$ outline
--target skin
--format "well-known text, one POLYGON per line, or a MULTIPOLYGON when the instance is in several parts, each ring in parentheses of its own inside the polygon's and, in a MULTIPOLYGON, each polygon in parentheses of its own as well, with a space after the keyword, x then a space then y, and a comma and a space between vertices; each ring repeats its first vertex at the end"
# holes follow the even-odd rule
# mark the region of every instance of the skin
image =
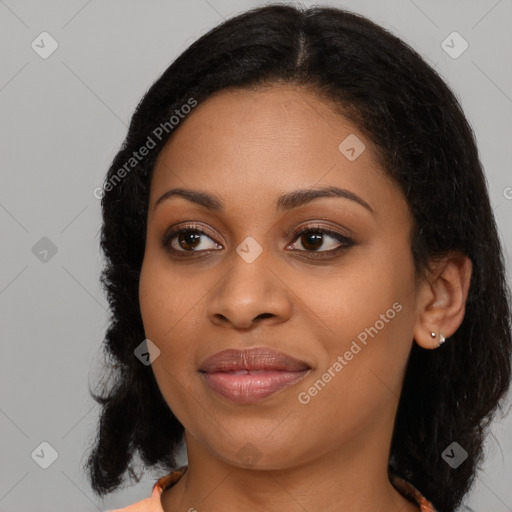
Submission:
POLYGON ((152 364, 154 375, 168 405, 185 428, 189 469, 179 482, 161 495, 164 512, 184 511, 194 507, 199 511, 359 511, 410 512, 420 509, 396 491, 387 478, 387 469, 392 431, 408 356, 414 342, 429 350, 437 347, 439 331, 448 339, 462 322, 471 271, 469 259, 457 254, 441 260, 425 278, 416 278, 410 244, 412 217, 399 187, 380 169, 378 154, 369 139, 312 91, 287 84, 275 84, 258 90, 223 90, 197 106, 182 122, 160 154, 152 178, 145 254, 141 273, 139 299, 146 335, 161 351, 152 364), (238 405, 211 391, 197 371, 202 360, 224 349, 270 346, 308 363, 312 369, 303 380, 256 403, 238 405), (309 389, 346 352, 364 329, 374 325, 397 302, 403 307, 361 349, 306 405, 298 401, 298 394, 309 389), (275 211, 276 197, 294 190, 333 186, 351 191, 371 206, 373 213, 354 201, 337 197, 319 198, 289 211, 275 211), (313 259, 316 253, 344 245, 325 233, 315 252, 309 236, 293 237, 293 229, 318 225, 352 238, 353 243, 335 256, 313 259), (224 212, 213 211, 176 195, 154 207, 162 194, 175 187, 197 189, 217 196, 224 205, 224 212), (207 231, 197 246, 174 237, 173 247, 183 255, 181 259, 162 247, 161 240, 170 227, 192 223, 207 231), (355 134, 367 147, 355 161, 348 160, 337 147, 349 134, 355 134), (262 253, 250 264, 235 251, 249 235, 262 247, 262 253), (253 457, 248 463, 237 454, 244 446, 253 457), (196 259, 192 251, 203 251, 196 259))

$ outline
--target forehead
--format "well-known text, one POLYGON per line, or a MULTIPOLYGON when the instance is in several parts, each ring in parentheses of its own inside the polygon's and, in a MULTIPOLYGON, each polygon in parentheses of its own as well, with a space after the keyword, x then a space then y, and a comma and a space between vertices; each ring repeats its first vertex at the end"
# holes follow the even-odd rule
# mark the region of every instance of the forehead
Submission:
POLYGON ((279 195, 291 189, 330 185, 353 189, 354 193, 376 197, 382 194, 382 186, 389 186, 389 179, 378 164, 377 150, 357 127, 334 110, 332 105, 307 89, 287 84, 279 84, 257 89, 230 89, 220 91, 198 105, 180 124, 160 154, 154 170, 151 187, 153 204, 161 193, 172 187, 186 187, 208 190, 219 196, 235 196, 249 201, 262 200, 279 195))

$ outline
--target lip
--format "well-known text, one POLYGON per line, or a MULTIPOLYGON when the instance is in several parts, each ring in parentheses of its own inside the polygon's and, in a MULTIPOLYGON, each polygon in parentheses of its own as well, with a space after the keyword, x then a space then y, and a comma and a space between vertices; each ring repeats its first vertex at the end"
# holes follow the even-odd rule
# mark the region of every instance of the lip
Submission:
POLYGON ((200 366, 199 370, 209 388, 226 398, 238 404, 247 404, 256 402, 293 385, 304 378, 311 368, 307 363, 280 352, 264 347, 241 350, 229 349, 218 353, 206 359, 200 366))

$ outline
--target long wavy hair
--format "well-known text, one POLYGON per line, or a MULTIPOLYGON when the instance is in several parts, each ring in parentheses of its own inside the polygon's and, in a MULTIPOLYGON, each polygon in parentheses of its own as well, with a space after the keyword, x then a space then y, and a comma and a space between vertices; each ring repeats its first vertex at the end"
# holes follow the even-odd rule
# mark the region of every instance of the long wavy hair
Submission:
POLYGON ((248 88, 282 82, 303 86, 329 100, 378 147, 385 172, 400 186, 412 213, 414 226, 411 245, 417 275, 424 275, 433 259, 457 250, 470 258, 473 267, 464 320, 454 335, 437 350, 426 350, 412 343, 391 444, 389 469, 417 487, 441 511, 453 511, 470 489, 483 458, 483 446, 487 430, 510 385, 512 350, 510 324, 510 301, 501 246, 474 135, 454 93, 418 53, 394 35, 360 15, 336 8, 320 7, 305 9, 281 3, 249 10, 218 25, 187 48, 150 87, 135 110, 125 140, 107 172, 103 189, 101 247, 106 262, 101 277, 111 312, 104 343, 108 381, 91 394, 102 407, 95 441, 84 467, 95 493, 102 496, 120 487, 128 473, 134 477, 134 456, 138 455, 147 469, 176 470, 176 453, 185 431, 166 403, 156 383, 151 367, 141 364, 133 352, 145 337, 138 298, 139 277, 144 254, 150 182, 156 158, 173 133, 168 119, 193 99, 200 103, 217 91, 228 88, 248 88), (441 455, 454 440, 469 454, 467 460, 454 471, 441 455), (147 144, 150 135, 154 146, 144 158, 130 160, 138 149, 147 144), (155 137, 155 128, 166 125, 167 129, 155 137))

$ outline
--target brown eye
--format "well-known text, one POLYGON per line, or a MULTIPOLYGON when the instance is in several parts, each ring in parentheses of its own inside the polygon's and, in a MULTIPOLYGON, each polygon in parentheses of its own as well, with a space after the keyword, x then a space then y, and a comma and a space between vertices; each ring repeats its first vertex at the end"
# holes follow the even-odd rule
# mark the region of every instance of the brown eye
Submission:
POLYGON ((308 250, 312 250, 316 251, 322 246, 323 242, 323 234, 315 232, 308 232, 310 233, 305 233, 301 235, 300 239, 301 239, 302 246, 308 250))
POLYGON ((195 232, 182 232, 177 235, 177 242, 180 247, 186 250, 194 249, 200 244, 200 239, 202 235, 195 232))
POLYGON ((172 231, 164 236, 162 242, 162 246, 166 249, 172 252, 188 253, 200 252, 219 249, 223 247, 213 240, 209 234, 201 229, 196 228, 192 226, 185 226, 172 231))
POLYGON ((305 250, 298 250, 301 252, 309 252, 332 253, 346 248, 353 245, 353 241, 340 233, 319 226, 317 227, 308 227, 296 234, 294 240, 300 241, 305 250), (333 240, 339 243, 333 243, 333 240))

